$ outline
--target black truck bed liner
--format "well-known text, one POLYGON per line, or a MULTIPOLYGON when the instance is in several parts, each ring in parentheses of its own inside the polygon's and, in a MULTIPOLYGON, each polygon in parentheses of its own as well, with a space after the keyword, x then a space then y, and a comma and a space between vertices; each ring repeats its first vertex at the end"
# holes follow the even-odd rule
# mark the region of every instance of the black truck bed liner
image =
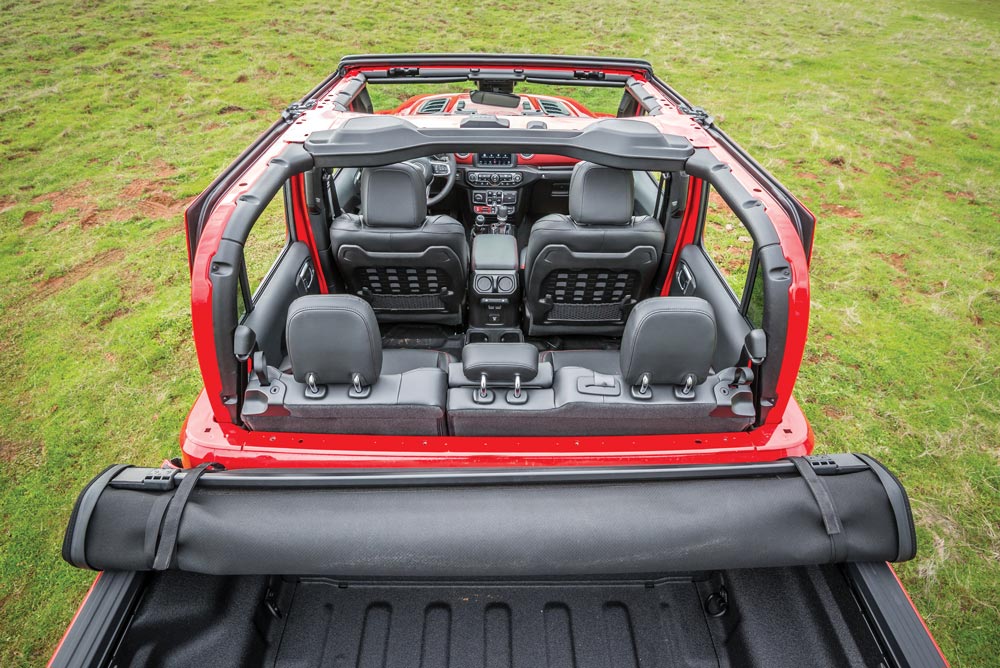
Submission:
POLYGON ((883 656, 865 625, 838 565, 668 576, 647 580, 598 580, 531 582, 345 582, 323 578, 229 577, 170 572, 151 574, 147 590, 116 653, 115 666, 147 665, 158 666, 236 665, 281 668, 331 667, 384 668, 587 668, 763 666, 878 666, 883 656))
POLYGON ((666 665, 718 665, 695 583, 667 580, 650 587, 637 583, 518 585, 356 586, 343 588, 325 581, 305 581, 298 585, 275 666, 320 666, 341 663, 357 667, 418 666, 433 668, 452 666, 483 666, 493 668, 536 665, 622 667, 653 665, 666 658, 666 665))

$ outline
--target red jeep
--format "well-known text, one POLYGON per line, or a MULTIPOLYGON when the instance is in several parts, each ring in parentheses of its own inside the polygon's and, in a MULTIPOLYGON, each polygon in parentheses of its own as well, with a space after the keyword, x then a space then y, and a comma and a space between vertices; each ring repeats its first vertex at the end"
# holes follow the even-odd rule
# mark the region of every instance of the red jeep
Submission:
POLYGON ((712 124, 712 120, 653 76, 647 63, 633 60, 439 57, 346 57, 335 74, 294 106, 203 193, 187 211, 195 338, 205 386, 180 439, 186 466, 212 460, 228 466, 512 466, 746 462, 809 454, 813 436, 792 394, 805 343, 808 317, 808 260, 815 220, 807 210, 712 124), (306 341, 289 309, 340 302, 363 311, 379 333, 369 344, 350 340, 333 314, 316 326, 343 333, 306 341), (621 89, 617 118, 601 117, 569 98, 511 93, 520 82, 621 89), (370 91, 379 86, 455 82, 475 83, 473 92, 417 96, 387 113, 374 114, 370 91), (486 383, 486 397, 514 383, 508 356, 537 357, 520 376, 524 401, 471 402, 463 388, 486 383), (272 199, 285 206, 280 243, 254 237, 254 225, 272 199), (359 383, 355 395, 306 396, 310 373, 319 385, 359 383), (270 272, 251 276, 244 257, 263 249, 270 272), (469 369, 466 352, 490 356, 491 374, 469 369), (361 365, 370 356, 381 356, 381 365, 361 365), (710 229, 715 248, 701 242, 710 229))
POLYGON ((110 467, 83 491, 67 532, 64 556, 73 565, 104 570, 50 665, 450 665, 940 666, 946 664, 886 562, 912 558, 916 548, 909 506, 900 483, 876 461, 862 455, 811 456, 813 434, 792 394, 806 339, 809 302, 808 265, 816 219, 783 186, 640 60, 552 56, 396 55, 346 57, 335 73, 295 104, 196 199, 186 213, 195 342, 205 386, 182 430, 181 461, 171 468, 110 467), (414 95, 389 112, 374 109, 386 88, 430 85, 453 91, 414 95), (547 87, 591 100, 615 99, 617 113, 595 113, 570 96, 543 94, 547 87))

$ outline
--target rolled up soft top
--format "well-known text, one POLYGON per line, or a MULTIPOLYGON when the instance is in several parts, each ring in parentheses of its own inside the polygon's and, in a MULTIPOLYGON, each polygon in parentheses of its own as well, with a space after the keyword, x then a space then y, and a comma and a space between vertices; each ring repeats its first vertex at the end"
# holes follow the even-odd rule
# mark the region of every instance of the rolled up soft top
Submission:
POLYGON ((66 532, 62 556, 72 565, 99 570, 179 570, 209 574, 267 574, 354 577, 542 577, 658 573, 912 559, 916 548, 912 516, 904 488, 881 464, 867 456, 847 454, 736 465, 637 468, 514 470, 217 470, 209 466, 186 470, 110 466, 81 492, 66 532))

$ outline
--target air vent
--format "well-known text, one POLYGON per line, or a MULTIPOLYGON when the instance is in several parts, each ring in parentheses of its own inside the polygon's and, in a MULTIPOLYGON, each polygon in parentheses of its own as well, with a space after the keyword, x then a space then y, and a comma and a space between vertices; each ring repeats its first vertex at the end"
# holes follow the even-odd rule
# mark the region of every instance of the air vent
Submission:
POLYGON ((570 113, 567 107, 560 102, 554 100, 540 99, 539 102, 545 114, 551 116, 569 116, 570 113))
POLYGON ((422 104, 417 113, 422 114, 435 114, 443 112, 446 106, 449 98, 443 97, 433 98, 426 101, 422 104))

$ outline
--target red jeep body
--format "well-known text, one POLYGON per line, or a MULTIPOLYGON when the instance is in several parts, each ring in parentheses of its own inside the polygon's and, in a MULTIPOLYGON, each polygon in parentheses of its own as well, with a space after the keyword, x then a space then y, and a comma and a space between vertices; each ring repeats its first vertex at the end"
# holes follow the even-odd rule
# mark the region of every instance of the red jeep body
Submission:
MULTIPOLYGON (((809 308, 808 262, 815 219, 767 173, 712 124, 712 120, 655 77, 644 61, 595 59, 581 70, 581 61, 549 57, 427 56, 410 59, 367 57, 345 58, 337 72, 294 106, 196 200, 186 213, 191 269, 194 336, 205 388, 195 403, 180 438, 185 466, 213 460, 229 467, 270 466, 525 466, 747 462, 808 454, 814 441, 808 424, 792 394, 806 339, 809 308), (382 82, 484 79, 508 75, 513 69, 519 80, 558 76, 564 83, 587 85, 616 81, 625 90, 618 117, 630 117, 666 135, 684 137, 695 149, 709 152, 763 208, 787 266, 787 303, 780 333, 770 340, 785 339, 765 363, 773 383, 754 427, 737 432, 590 436, 568 432, 563 436, 383 436, 252 431, 233 413, 232 365, 220 360, 220 339, 233 337, 231 324, 219 323, 211 272, 219 246, 238 201, 265 177, 268 164, 290 145, 301 144, 312 134, 342 128, 346 122, 371 110, 366 87, 382 82)), ((478 110, 502 118, 514 129, 541 117, 549 129, 582 130, 603 118, 571 98, 525 94, 518 109, 488 107, 478 110)), ((401 118, 422 129, 458 128, 467 117, 459 112, 471 102, 467 93, 413 96, 394 110, 379 113, 401 118)), ((673 276, 683 247, 699 244, 709 190, 705 180, 692 176, 687 182, 687 202, 670 255, 667 277, 673 276)), ((287 179, 286 195, 292 235, 310 245, 316 267, 322 264, 309 225, 303 175, 287 179)), ((577 160, 564 154, 519 156, 517 164, 547 169, 572 166, 577 160)), ((472 165, 472 151, 455 154, 459 173, 472 165)), ((659 287, 664 296, 677 289, 673 279, 659 287)), ((318 274, 320 293, 329 291, 323 271, 318 274)))

